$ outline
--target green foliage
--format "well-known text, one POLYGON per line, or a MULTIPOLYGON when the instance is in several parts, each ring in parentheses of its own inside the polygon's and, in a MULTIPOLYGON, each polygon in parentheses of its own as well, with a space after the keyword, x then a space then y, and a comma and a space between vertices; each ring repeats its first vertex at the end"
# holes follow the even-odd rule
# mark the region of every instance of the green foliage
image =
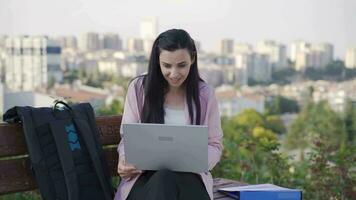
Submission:
POLYGON ((307 105, 292 124, 288 132, 286 140, 286 146, 290 149, 295 149, 297 148, 304 149, 311 146, 311 142, 312 142, 314 138, 320 138, 324 139, 329 145, 338 148, 345 144, 346 140, 346 133, 345 126, 341 117, 338 116, 330 107, 327 102, 313 103, 312 102, 307 105))
POLYGON ((22 192, 0 196, 0 200, 41 200, 41 197, 39 193, 34 191, 31 191, 27 192, 22 192))
POLYGON ((287 131, 282 120, 279 115, 269 115, 265 117, 266 123, 266 127, 274 132, 278 134, 283 134, 287 131))
POLYGON ((224 119, 222 124, 224 132, 224 137, 223 141, 225 148, 222 155, 221 164, 214 169, 214 175, 217 176, 230 178, 244 182, 251 183, 256 183, 273 182, 277 184, 286 185, 290 175, 289 169, 288 158, 277 151, 280 145, 277 138, 276 133, 266 127, 266 117, 252 109, 248 109, 232 119, 224 119))
POLYGON ((297 73, 295 69, 291 68, 286 68, 281 70, 275 71, 272 72, 272 79, 273 83, 280 84, 288 84, 292 81, 288 79, 294 76, 298 74, 297 73))
POLYGON ((356 193, 356 176, 353 170, 356 168, 356 146, 349 146, 346 148, 340 148, 336 149, 329 145, 325 139, 317 138, 313 145, 312 151, 309 156, 309 176, 305 176, 304 187, 307 192, 303 196, 307 199, 352 199, 356 193))
POLYGON ((343 135, 345 135, 344 122, 337 114, 333 112, 325 102, 315 104, 310 104, 301 112, 296 120, 293 124, 294 133, 293 138, 290 134, 289 139, 294 141, 295 148, 304 148, 309 147, 310 150, 305 159, 299 160, 294 160, 285 153, 279 151, 280 144, 275 133, 268 125, 267 121, 271 121, 276 116, 264 116, 253 110, 246 110, 240 114, 230 119, 226 118, 222 119, 222 125, 224 133, 223 143, 224 149, 220 163, 214 169, 212 174, 216 177, 223 177, 238 180, 249 184, 258 183, 272 183, 283 186, 295 188, 299 188, 303 190, 303 199, 310 200, 341 199, 352 199, 356 193, 356 146, 350 143, 345 142, 343 135))
POLYGON ((344 121, 347 134, 347 141, 351 144, 355 145, 356 143, 356 102, 351 102, 353 101, 348 100, 346 104, 344 117, 344 121))
POLYGON ((289 99, 285 97, 281 96, 274 96, 269 98, 271 99, 267 101, 266 101, 265 105, 266 109, 266 113, 271 115, 272 114, 294 113, 295 113, 299 112, 299 108, 298 104, 296 100, 289 99))
POLYGON ((354 69, 349 69, 345 67, 344 62, 340 60, 336 60, 328 64, 325 68, 319 69, 310 67, 305 70, 303 75, 305 79, 314 80, 327 80, 342 81, 350 79, 356 77, 356 70, 354 69))
POLYGON ((123 107, 122 103, 118 100, 114 99, 110 106, 104 106, 98 109, 96 113, 99 116, 118 115, 123 113, 123 107))
POLYGON ((71 83, 69 84, 74 83, 72 82, 80 78, 79 71, 77 70, 71 70, 64 73, 64 82, 67 83, 71 83))

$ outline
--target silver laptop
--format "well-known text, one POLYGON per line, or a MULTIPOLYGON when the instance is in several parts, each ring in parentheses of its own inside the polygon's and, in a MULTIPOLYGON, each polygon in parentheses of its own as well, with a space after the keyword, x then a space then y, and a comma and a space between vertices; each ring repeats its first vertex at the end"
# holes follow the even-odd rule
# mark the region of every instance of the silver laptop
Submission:
POLYGON ((130 124, 123 124, 124 140, 126 162, 132 164, 141 170, 155 170, 166 169, 181 172, 192 172, 199 173, 208 171, 208 130, 207 126, 187 125, 148 124, 140 123, 132 123, 130 124))

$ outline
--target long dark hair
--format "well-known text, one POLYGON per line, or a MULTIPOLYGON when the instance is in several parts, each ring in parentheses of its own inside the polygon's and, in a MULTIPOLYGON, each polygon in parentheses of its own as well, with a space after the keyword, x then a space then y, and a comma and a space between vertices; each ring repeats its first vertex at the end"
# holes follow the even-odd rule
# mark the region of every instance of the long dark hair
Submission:
POLYGON ((190 119, 190 123, 194 125, 194 119, 196 125, 199 125, 201 120, 201 110, 199 94, 199 81, 203 81, 200 77, 198 72, 197 61, 198 60, 196 47, 194 41, 186 31, 179 29, 171 29, 160 34, 154 41, 150 57, 147 75, 144 76, 143 81, 144 93, 145 97, 144 104, 141 114, 141 122, 146 123, 164 123, 164 118, 165 112, 163 107, 164 101, 164 97, 168 89, 169 84, 168 83, 163 76, 160 67, 159 56, 162 50, 173 51, 180 49, 187 49, 193 62, 190 69, 187 79, 183 83, 186 93, 186 97, 190 119), (193 104, 194 102, 196 116, 194 117, 193 104))

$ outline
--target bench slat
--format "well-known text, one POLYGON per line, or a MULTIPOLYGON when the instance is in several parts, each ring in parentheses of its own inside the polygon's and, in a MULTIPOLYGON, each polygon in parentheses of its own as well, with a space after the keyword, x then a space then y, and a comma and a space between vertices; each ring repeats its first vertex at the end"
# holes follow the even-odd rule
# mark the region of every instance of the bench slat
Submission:
MULTIPOLYGON (((3 157, 20 155, 27 154, 27 148, 23 134, 22 127, 18 125, 2 123, 0 125, 0 158, 3 157)), ((105 117, 96 117, 96 121, 99 131, 101 143, 104 145, 113 145, 118 144, 120 140, 120 136, 119 132, 121 121, 121 116, 107 116, 105 117)))

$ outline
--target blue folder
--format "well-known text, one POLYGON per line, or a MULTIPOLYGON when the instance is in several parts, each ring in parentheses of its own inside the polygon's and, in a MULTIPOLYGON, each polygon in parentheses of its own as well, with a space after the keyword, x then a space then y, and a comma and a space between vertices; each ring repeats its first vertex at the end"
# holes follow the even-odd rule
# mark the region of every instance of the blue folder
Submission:
POLYGON ((253 185, 233 187, 220 188, 219 191, 222 192, 235 199, 242 200, 302 200, 302 191, 298 189, 294 189, 286 188, 278 186, 271 184, 259 184, 257 185, 253 185))

